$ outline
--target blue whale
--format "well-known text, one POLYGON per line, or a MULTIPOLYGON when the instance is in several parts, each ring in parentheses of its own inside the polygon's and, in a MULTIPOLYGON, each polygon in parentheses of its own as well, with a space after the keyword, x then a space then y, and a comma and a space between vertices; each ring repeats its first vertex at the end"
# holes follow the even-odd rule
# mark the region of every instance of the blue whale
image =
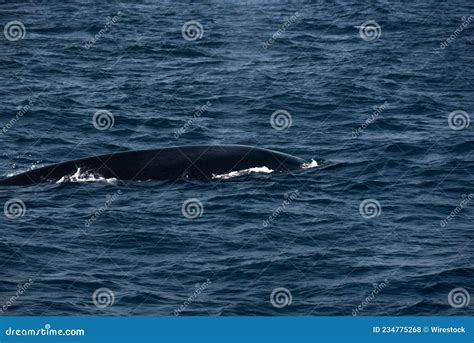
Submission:
POLYGON ((161 180, 194 179, 211 180, 214 176, 259 167, 266 167, 275 171, 288 171, 300 169, 305 162, 303 159, 279 152, 262 148, 240 145, 197 145, 193 146, 182 146, 150 150, 120 152, 64 162, 36 169, 0 180, 0 185, 29 185, 44 182, 56 182, 81 170, 87 172, 107 178, 130 181, 161 180))

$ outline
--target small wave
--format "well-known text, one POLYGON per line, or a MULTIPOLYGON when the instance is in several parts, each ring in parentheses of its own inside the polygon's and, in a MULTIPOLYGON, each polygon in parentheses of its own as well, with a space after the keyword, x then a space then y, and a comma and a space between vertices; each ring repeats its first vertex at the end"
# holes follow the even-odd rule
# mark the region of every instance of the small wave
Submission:
POLYGON ((313 168, 318 167, 318 162, 313 159, 312 158, 311 162, 307 162, 302 164, 301 167, 303 169, 309 169, 313 168))
POLYGON ((256 167, 237 171, 233 171, 229 173, 217 175, 213 174, 213 179, 221 179, 225 180, 236 177, 253 173, 272 173, 273 171, 274 170, 268 168, 264 166, 265 167, 256 167))
MULTIPOLYGON (((41 167, 41 161, 35 161, 37 162, 33 162, 29 168, 24 170, 17 171, 10 173, 5 174, 7 175, 1 175, 3 176, 9 178, 7 177, 12 177, 19 174, 37 169, 39 167, 41 167)), ((17 168, 17 166, 15 162, 12 166, 13 170, 17 168)))
POLYGON ((91 172, 83 171, 81 171, 81 168, 78 168, 76 172, 73 174, 64 176, 55 183, 76 182, 99 182, 104 181, 108 183, 113 183, 117 181, 117 179, 115 178, 106 178, 100 175, 95 174, 91 172))

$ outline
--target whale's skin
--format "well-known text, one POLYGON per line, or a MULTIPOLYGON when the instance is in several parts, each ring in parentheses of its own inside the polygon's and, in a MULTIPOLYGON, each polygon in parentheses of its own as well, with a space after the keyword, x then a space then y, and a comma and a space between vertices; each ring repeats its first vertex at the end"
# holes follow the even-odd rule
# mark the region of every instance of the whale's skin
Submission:
POLYGON ((299 169, 305 161, 300 158, 283 153, 267 149, 242 145, 195 145, 146 150, 120 152, 64 162, 39 168, 1 180, 0 185, 28 185, 45 182, 56 182, 66 176, 74 174, 78 169, 99 175, 105 178, 113 178, 126 181, 196 179, 211 180, 213 176, 256 167, 266 167, 275 171, 288 171, 299 169))

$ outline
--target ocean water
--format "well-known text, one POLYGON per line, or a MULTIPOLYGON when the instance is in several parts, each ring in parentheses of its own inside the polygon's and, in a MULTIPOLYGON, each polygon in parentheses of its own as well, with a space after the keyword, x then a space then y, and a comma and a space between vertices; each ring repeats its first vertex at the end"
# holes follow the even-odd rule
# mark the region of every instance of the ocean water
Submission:
POLYGON ((265 1, 143 2, 67 3, 33 0, 29 2, 0 2, 0 79, 1 91, 0 114, 1 139, 0 174, 4 177, 56 162, 119 151, 196 144, 245 144, 273 149, 318 162, 318 166, 291 174, 253 173, 207 182, 193 181, 124 183, 79 175, 60 183, 0 188, 0 202, 5 211, 0 217, 0 306, 3 315, 472 315, 473 278, 474 132, 469 120, 473 113, 473 85, 474 4, 464 1, 363 2, 343 1, 265 1))

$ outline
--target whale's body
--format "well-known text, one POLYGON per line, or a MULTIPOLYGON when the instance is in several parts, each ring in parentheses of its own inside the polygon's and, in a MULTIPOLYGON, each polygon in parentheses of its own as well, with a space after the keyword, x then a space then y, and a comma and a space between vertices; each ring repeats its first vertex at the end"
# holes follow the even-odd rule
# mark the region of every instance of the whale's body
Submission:
POLYGON ((187 146, 137 151, 122 152, 69 161, 43 167, 10 177, 0 181, 0 185, 27 185, 45 182, 56 182, 80 170, 107 178, 130 181, 190 179, 201 179, 210 180, 215 175, 226 174, 251 168, 266 167, 275 171, 289 171, 298 169, 306 162, 300 158, 272 150, 242 145, 201 145, 199 146, 187 146))

